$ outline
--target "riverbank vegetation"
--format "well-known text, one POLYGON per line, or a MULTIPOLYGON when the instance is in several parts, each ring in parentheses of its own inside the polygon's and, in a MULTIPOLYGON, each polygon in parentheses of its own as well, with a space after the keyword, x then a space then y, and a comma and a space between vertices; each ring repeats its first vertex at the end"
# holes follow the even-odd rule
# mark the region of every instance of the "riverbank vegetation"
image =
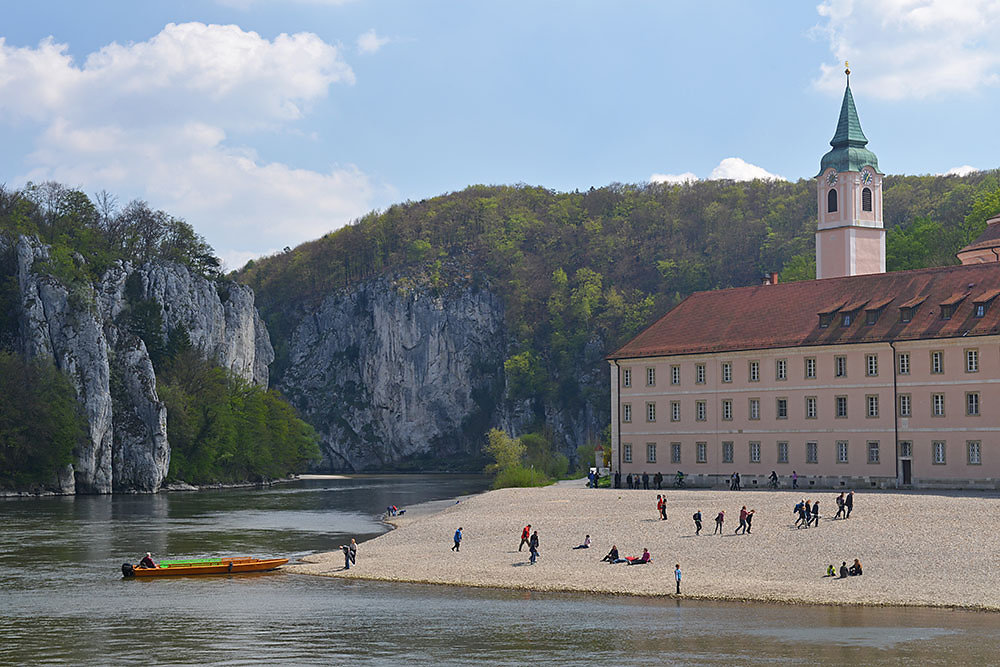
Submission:
POLYGON ((569 460, 564 454, 553 451, 552 441, 542 433, 530 433, 515 439, 500 429, 493 429, 488 432, 485 452, 493 459, 493 463, 486 466, 485 472, 494 475, 492 488, 527 487, 546 486, 555 480, 566 476, 569 466, 569 460))

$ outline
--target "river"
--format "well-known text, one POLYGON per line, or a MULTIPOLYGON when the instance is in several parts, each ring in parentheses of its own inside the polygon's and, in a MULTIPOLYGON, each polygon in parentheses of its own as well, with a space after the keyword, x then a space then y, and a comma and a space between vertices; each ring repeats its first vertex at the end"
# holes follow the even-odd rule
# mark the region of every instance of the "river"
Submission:
POLYGON ((259 490, 244 489, 135 496, 102 496, 0 500, 0 664, 142 665, 157 664, 502 664, 744 664, 782 662, 789 664, 989 664, 1000 653, 1000 615, 962 611, 711 603, 568 594, 545 594, 340 580, 275 572, 253 575, 142 580, 120 578, 121 562, 136 561, 147 549, 160 559, 232 554, 297 556, 334 549, 353 536, 361 541, 386 531, 378 515, 390 502, 402 507, 483 490, 481 477, 398 475, 306 480, 259 490))

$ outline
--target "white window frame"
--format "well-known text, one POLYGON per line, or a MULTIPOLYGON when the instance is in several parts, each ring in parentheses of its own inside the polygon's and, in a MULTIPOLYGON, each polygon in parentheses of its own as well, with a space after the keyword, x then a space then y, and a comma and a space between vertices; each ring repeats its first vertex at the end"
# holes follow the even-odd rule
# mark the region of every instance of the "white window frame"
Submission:
POLYGON ((775 413, 776 419, 788 419, 788 401, 787 397, 777 397, 776 400, 776 411, 775 413))
POLYGON ((630 403, 624 403, 623 406, 623 415, 622 419, 623 423, 631 423, 632 419, 632 407, 630 403))
POLYGON ((671 464, 681 464, 682 448, 682 443, 678 442, 671 442, 671 464))
POLYGON ((804 375, 805 379, 816 379, 817 362, 815 357, 807 357, 804 362, 805 368, 804 375))
POLYGON ((749 398, 748 401, 748 419, 751 420, 755 420, 755 421, 760 419, 760 398, 749 398))
POLYGON ((897 354, 898 372, 901 375, 910 375, 910 354, 907 352, 901 352, 897 354))
POLYGON ((847 359, 846 355, 838 355, 834 357, 834 378, 847 378, 847 359))
POLYGON ((707 421, 707 408, 706 401, 702 400, 698 400, 696 403, 696 412, 695 421, 707 421))
POLYGON ((977 348, 965 349, 966 365, 966 373, 977 373, 979 370, 979 357, 977 348))
POLYGON ((899 394, 899 413, 900 417, 912 417, 912 398, 910 394, 899 394))
POLYGON ((753 464, 761 462, 761 443, 758 441, 751 441, 748 443, 749 449, 749 463, 753 464))
POLYGON ((880 445, 879 441, 867 441, 867 455, 869 464, 876 464, 880 463, 880 445))
POLYGON ((930 374, 943 374, 944 370, 943 351, 940 350, 930 351, 930 374))
POLYGON ((631 368, 623 368, 623 387, 631 387, 631 368))
POLYGON ((932 465, 947 465, 946 452, 946 441, 940 441, 936 440, 932 442, 932 465))
POLYGON ((775 367, 775 376, 777 381, 783 381, 787 379, 787 359, 777 359, 775 367))
POLYGON ((723 399, 721 406, 721 419, 724 421, 733 421, 733 403, 731 399, 723 399))
POLYGON ((879 394, 870 394, 866 396, 866 414, 867 418, 879 418, 879 394))
POLYGON ((967 465, 981 465, 981 441, 977 440, 970 440, 966 442, 967 456, 967 465))
POLYGON ((671 401, 670 405, 671 407, 671 411, 670 422, 679 422, 681 419, 681 410, 680 401, 671 401))
POLYGON ((656 423, 656 402, 646 402, 646 421, 649 423, 656 423))
POLYGON ((696 462, 702 464, 707 463, 707 442, 696 442, 696 462))
POLYGON ((782 463, 787 464, 789 461, 789 443, 786 441, 778 441, 777 444, 777 463, 781 464, 782 463))
POLYGON ((837 464, 849 464, 849 441, 845 440, 836 440, 837 460, 837 464))
POLYGON ((835 410, 834 414, 836 419, 847 419, 849 414, 848 411, 848 398, 845 394, 840 396, 835 396, 835 410), (840 408, 843 404, 843 411, 842 415, 840 408))
POLYGON ((878 355, 876 353, 866 355, 866 376, 871 377, 878 377, 878 355))
POLYGON ((632 463, 632 443, 623 443, 623 461, 626 463, 632 463))
POLYGON ((748 364, 748 382, 760 382, 760 362, 757 360, 751 360, 748 364))
POLYGON ((818 443, 814 441, 810 441, 806 443, 806 464, 818 464, 818 443))
POLYGON ((647 443, 646 446, 647 457, 646 462, 649 463, 656 463, 656 443, 647 443))
POLYGON ((681 385, 680 370, 680 365, 671 365, 671 385, 681 385))
POLYGON ((724 383, 732 383, 732 362, 723 362, 721 365, 721 381, 724 383))
POLYGON ((646 370, 647 378, 646 386, 653 387, 655 386, 656 379, 655 376, 655 367, 647 367, 646 370))
POLYGON ((807 396, 805 399, 805 419, 814 419, 818 418, 818 413, 817 396, 807 396))
POLYGON ((980 392, 966 392, 966 416, 980 416, 981 412, 981 397, 980 392))
POLYGON ((936 418, 940 417, 942 418, 946 416, 945 403, 945 394, 941 393, 935 393, 931 395, 932 412, 931 416, 936 418))
POLYGON ((706 365, 702 363, 695 365, 696 384, 706 384, 706 365))
POLYGON ((722 455, 722 463, 732 463, 734 460, 734 443, 731 441, 724 441, 721 443, 722 455))

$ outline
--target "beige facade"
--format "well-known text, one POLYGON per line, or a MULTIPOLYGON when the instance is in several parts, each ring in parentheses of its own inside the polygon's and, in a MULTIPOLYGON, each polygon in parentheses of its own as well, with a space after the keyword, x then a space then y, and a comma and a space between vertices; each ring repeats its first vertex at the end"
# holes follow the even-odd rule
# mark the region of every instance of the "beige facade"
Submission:
POLYGON ((612 462, 623 474, 662 471, 668 478, 679 469, 693 476, 694 483, 711 484, 739 471, 746 486, 763 485, 772 470, 787 480, 795 470, 802 486, 971 486, 995 487, 1000 479, 1000 456, 996 444, 1000 420, 997 380, 1000 376, 1000 336, 978 338, 793 348, 621 360, 611 365, 613 393, 619 396, 617 413, 612 418, 612 462))

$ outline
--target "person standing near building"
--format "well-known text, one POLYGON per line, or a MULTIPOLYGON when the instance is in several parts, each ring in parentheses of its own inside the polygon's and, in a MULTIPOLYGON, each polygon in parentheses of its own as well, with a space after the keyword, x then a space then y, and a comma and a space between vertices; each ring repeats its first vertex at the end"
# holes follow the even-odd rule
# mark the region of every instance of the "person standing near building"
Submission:
POLYGON ((526 544, 528 544, 531 532, 531 525, 529 524, 523 528, 521 536, 521 541, 519 545, 518 551, 520 552, 522 547, 526 544))
POLYGON ((629 473, 626 478, 627 488, 629 489, 633 489, 633 477, 632 473, 629 473))
POLYGON ((702 515, 700 510, 698 510, 693 514, 693 518, 696 528, 696 535, 699 535, 702 528, 702 515))
POLYGON ((539 539, 536 529, 532 534, 529 543, 530 561, 531 565, 535 563, 539 553, 538 546, 539 548, 539 539))
POLYGON ((715 519, 716 526, 715 531, 713 534, 717 533, 721 535, 723 531, 724 515, 724 510, 720 510, 715 519))
POLYGON ((460 551, 460 545, 462 538, 462 529, 460 526, 456 531, 454 535, 454 544, 451 550, 456 552, 460 551))
POLYGON ((679 564, 675 564, 675 570, 676 594, 680 595, 681 591, 680 590, 682 574, 679 564))
POLYGON ((621 488, 621 477, 620 470, 616 470, 614 474, 614 488, 618 489, 621 488))
POLYGON ((643 472, 642 475, 642 479, 643 489, 645 490, 649 490, 649 476, 647 472, 643 472))
POLYGON ((797 473, 793 469, 792 474, 792 489, 797 489, 797 473))
POLYGON ((853 508, 853 491, 849 491, 845 500, 846 514, 845 518, 849 519, 853 508))
POLYGON ((660 471, 657 471, 654 476, 654 484, 656 489, 661 491, 662 487, 663 476, 660 471))

